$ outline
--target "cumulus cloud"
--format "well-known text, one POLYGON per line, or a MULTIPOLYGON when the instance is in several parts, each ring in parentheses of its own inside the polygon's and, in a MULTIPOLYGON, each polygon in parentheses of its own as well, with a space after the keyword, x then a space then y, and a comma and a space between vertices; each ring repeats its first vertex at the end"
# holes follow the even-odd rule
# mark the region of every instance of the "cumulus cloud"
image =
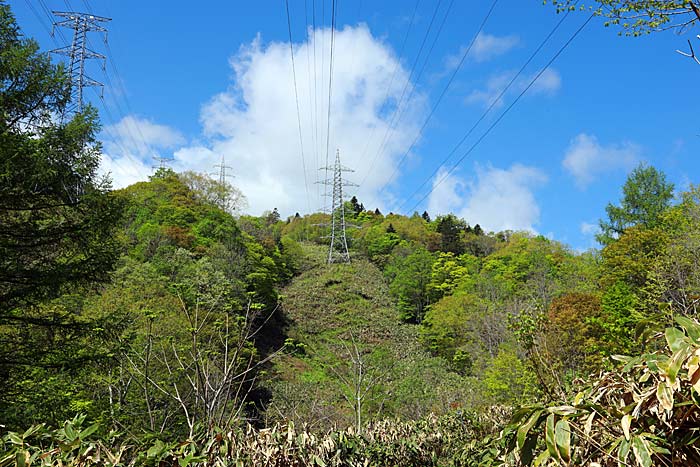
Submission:
POLYGON ((155 123, 150 120, 129 115, 115 124, 105 127, 104 132, 108 135, 105 146, 107 152, 125 152, 143 157, 152 153, 154 149, 169 149, 185 143, 185 139, 178 131, 167 126, 155 123))
POLYGON ((585 188, 599 176, 605 173, 617 170, 630 170, 640 159, 641 149, 638 145, 628 142, 606 145, 602 145, 595 136, 582 133, 574 138, 567 149, 562 164, 564 169, 574 177, 579 188, 585 188))
POLYGON ((429 200, 429 212, 439 214, 452 212, 462 217, 472 224, 478 223, 484 228, 491 231, 512 230, 524 230, 534 232, 540 217, 540 209, 534 194, 536 188, 547 182, 547 176, 537 168, 514 163, 509 169, 476 166, 476 178, 472 180, 465 180, 453 174, 445 177, 446 173, 443 169, 433 181, 433 191, 429 200), (444 178, 443 183, 438 182, 444 178))
MULTIPOLYGON (((503 90, 513 78, 516 74, 515 70, 493 75, 486 81, 485 86, 481 89, 475 89, 465 98, 465 102, 469 104, 480 104, 486 107, 490 107, 493 102, 498 99, 494 107, 499 107, 503 105, 505 99, 509 96, 522 92, 528 85, 536 75, 524 76, 519 77, 510 87, 504 95, 500 96, 503 90)), ((559 72, 552 68, 547 68, 537 79, 528 91, 529 95, 544 95, 549 96, 553 95, 561 88, 562 82, 561 76, 559 72)))
MULTIPOLYGON (((357 194, 366 206, 385 208, 391 203, 391 195, 377 193, 400 174, 394 174, 398 162, 415 138, 419 122, 426 110, 426 96, 416 91, 411 102, 402 104, 398 119, 391 125, 393 112, 399 101, 409 75, 388 45, 372 35, 366 24, 353 27, 347 26, 335 32, 330 118, 328 123, 330 29, 309 30, 305 41, 293 44, 299 109, 303 144, 303 161, 299 138, 299 128, 289 43, 279 42, 264 43, 260 36, 242 47, 229 60, 233 73, 232 85, 203 104, 200 116, 202 134, 197 143, 181 144, 176 135, 152 123, 144 132, 151 136, 149 144, 123 151, 118 147, 128 135, 120 128, 108 154, 128 153, 147 167, 147 155, 157 145, 174 157, 173 169, 210 172, 223 155, 236 178, 232 181, 248 198, 251 213, 255 214, 277 207, 283 215, 306 210, 315 211, 325 203, 323 186, 314 183, 326 175, 318 168, 332 162, 338 148, 344 165, 357 170, 347 178, 362 184, 358 191, 350 191, 347 195, 357 194), (322 61, 321 50, 327 53, 322 61)), ((134 181, 134 174, 144 168, 130 160, 123 160, 117 156, 117 160, 130 169, 118 172, 109 158, 104 166, 112 170, 115 180, 134 181)), ((410 82, 406 96, 412 88, 410 82)))

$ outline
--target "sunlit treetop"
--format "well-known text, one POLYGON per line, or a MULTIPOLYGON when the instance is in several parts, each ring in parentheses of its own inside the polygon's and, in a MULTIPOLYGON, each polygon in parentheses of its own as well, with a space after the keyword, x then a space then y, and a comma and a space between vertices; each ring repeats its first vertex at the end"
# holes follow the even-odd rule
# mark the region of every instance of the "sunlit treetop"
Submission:
POLYGON ((608 18, 604 26, 619 26, 623 29, 619 33, 629 36, 637 36, 670 29, 682 32, 696 25, 700 19, 700 9, 695 2, 686 0, 676 1, 661 1, 647 0, 643 1, 629 0, 600 0, 596 2, 579 4, 579 0, 552 0, 552 4, 556 7, 558 12, 580 9, 591 10, 596 14, 608 18))

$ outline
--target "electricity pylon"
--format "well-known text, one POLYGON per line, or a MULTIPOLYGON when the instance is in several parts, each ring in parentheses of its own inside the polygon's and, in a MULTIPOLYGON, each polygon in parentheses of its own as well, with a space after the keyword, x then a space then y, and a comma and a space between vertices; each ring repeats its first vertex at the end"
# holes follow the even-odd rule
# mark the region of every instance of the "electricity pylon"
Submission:
POLYGON ((217 196, 217 203, 220 208, 224 210, 228 210, 230 201, 231 189, 227 179, 229 177, 234 177, 234 174, 227 173, 227 169, 233 170, 231 166, 226 165, 225 161, 225 157, 222 153, 220 164, 215 164, 214 167, 220 170, 211 174, 214 175, 218 175, 218 180, 219 184, 217 196))
POLYGON ((328 186, 332 185, 332 196, 330 228, 330 244, 328 256, 328 263, 341 262, 350 262, 346 232, 347 225, 345 219, 343 192, 343 187, 350 186, 359 186, 342 178, 342 172, 354 172, 354 170, 341 165, 339 150, 337 150, 334 166, 323 167, 319 170, 333 171, 333 177, 317 182, 328 186))
POLYGON ((227 174, 226 169, 232 169, 232 167, 225 164, 225 157, 222 153, 220 164, 215 164, 213 168, 220 169, 214 174, 218 174, 218 180, 221 185, 224 185, 227 181, 227 177, 235 177, 231 174, 227 174))
POLYGON ((71 90, 71 101, 64 111, 62 118, 71 112, 82 112, 84 103, 83 94, 83 87, 96 86, 103 88, 103 84, 87 76, 85 72, 85 60, 90 59, 103 59, 103 70, 105 66, 104 61, 106 57, 92 50, 87 47, 87 32, 96 31, 104 33, 104 41, 107 42, 107 29, 99 24, 110 21, 112 19, 83 13, 53 11, 52 13, 57 17, 66 19, 55 22, 52 29, 56 27, 65 27, 73 30, 73 37, 71 45, 52 50, 52 53, 69 56, 69 64, 68 71, 70 76, 71 90))
POLYGON ((155 154, 157 155, 152 156, 152 159, 157 162, 157 165, 153 165, 152 168, 157 170, 159 169, 163 169, 170 168, 170 164, 174 161, 174 158, 170 156, 163 156, 159 155, 155 154))

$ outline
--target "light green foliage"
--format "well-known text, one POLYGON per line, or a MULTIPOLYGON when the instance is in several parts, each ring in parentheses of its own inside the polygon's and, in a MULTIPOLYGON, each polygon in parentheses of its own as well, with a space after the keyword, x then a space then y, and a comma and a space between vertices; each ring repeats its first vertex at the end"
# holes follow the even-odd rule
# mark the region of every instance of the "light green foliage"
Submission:
MULTIPOLYGON (((475 359, 480 359, 489 349, 484 349, 482 337, 488 330, 487 322, 491 316, 488 309, 487 304, 474 295, 466 294, 457 294, 444 297, 430 307, 421 326, 420 335, 422 340, 432 353, 443 357, 454 365, 461 372, 468 373, 472 368, 475 359)), ((497 339, 495 334, 487 337, 497 339)))
POLYGON ((552 0, 552 4, 556 6, 559 12, 579 8, 587 10, 591 9, 597 14, 606 18, 605 26, 618 26, 622 29, 620 33, 629 36, 638 36, 658 31, 673 29, 683 32, 687 27, 697 24, 700 14, 697 6, 694 2, 687 0, 598 0, 594 2, 579 3, 573 0, 552 0))
POLYGON ((467 253, 457 256, 450 252, 442 252, 438 254, 436 259, 432 266, 430 281, 427 288, 432 301, 436 301, 444 296, 452 294, 460 283, 470 282, 470 275, 474 275, 478 273, 480 265, 479 259, 467 253))
POLYGON ((368 257, 379 264, 384 264, 387 260, 393 248, 401 242, 401 238, 398 234, 391 232, 387 232, 380 224, 369 228, 367 233, 364 238, 366 252, 368 257))
POLYGON ((217 180, 212 179, 209 175, 190 171, 186 171, 177 175, 190 189, 195 195, 198 201, 208 204, 217 206, 222 210, 231 214, 236 213, 247 206, 247 202, 245 197, 239 189, 227 182, 221 183, 217 180))
POLYGON ((601 300, 601 314, 599 318, 592 319, 591 323, 600 327, 602 331, 598 350, 607 355, 622 353, 627 354, 638 349, 636 332, 638 323, 643 319, 643 315, 639 312, 640 300, 631 288, 624 283, 618 282, 607 289, 604 293, 601 300))
POLYGON ((324 213, 314 213, 301 217, 293 217, 281 227, 281 235, 290 237, 292 239, 299 242, 312 242, 321 244, 325 244, 326 240, 322 238, 327 233, 327 229, 322 226, 328 224, 330 219, 328 215, 324 213))
POLYGON ((515 344, 510 343, 504 343, 499 346, 498 353, 485 370, 483 381, 489 395, 496 404, 520 405, 533 400, 537 393, 537 384, 535 376, 526 366, 524 362, 518 357, 515 344))
MULTIPOLYGON (((690 316, 696 316, 698 312, 698 297, 700 297, 700 263, 698 259, 700 255, 700 190, 695 185, 688 192, 682 193, 680 203, 666 212, 663 221, 664 229, 667 234, 667 240, 664 245, 663 253, 651 263, 648 278, 648 282, 645 288, 645 299, 661 305, 670 303, 675 311, 690 316)), ((671 324, 673 317, 667 310, 663 310, 664 314, 658 320, 671 324)))

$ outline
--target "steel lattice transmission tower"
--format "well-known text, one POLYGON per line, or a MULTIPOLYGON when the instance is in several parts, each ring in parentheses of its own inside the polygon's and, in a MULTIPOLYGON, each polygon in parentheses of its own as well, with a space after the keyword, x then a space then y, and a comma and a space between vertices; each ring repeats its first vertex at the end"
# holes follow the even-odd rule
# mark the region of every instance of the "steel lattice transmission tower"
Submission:
POLYGON ((227 169, 233 170, 233 168, 225 163, 225 157, 222 153, 220 163, 213 166, 219 171, 211 174, 213 175, 218 175, 219 190, 217 202, 220 208, 226 210, 228 209, 230 200, 230 186, 227 179, 236 177, 232 173, 227 173, 227 169))
POLYGON ((73 37, 71 45, 50 51, 50 52, 68 56, 69 60, 68 70, 71 82, 71 102, 64 112, 63 117, 70 112, 82 112, 84 103, 83 94, 83 88, 91 86, 97 86, 102 88, 103 84, 87 76, 85 72, 85 60, 90 59, 103 59, 103 70, 105 56, 88 48, 87 32, 95 31, 104 33, 104 41, 107 42, 107 29, 99 24, 111 21, 111 19, 90 14, 74 12, 64 12, 52 11, 57 18, 65 18, 54 23, 54 27, 65 27, 73 30, 73 37))
POLYGON ((345 210, 344 209, 343 187, 352 186, 358 186, 357 184, 344 180, 342 176, 343 172, 355 172, 352 169, 342 166, 340 162, 340 154, 338 149, 336 155, 334 166, 323 167, 319 170, 333 171, 333 177, 317 182, 328 186, 332 186, 332 196, 330 227, 330 244, 328 256, 328 263, 341 262, 350 262, 346 232, 345 210))

